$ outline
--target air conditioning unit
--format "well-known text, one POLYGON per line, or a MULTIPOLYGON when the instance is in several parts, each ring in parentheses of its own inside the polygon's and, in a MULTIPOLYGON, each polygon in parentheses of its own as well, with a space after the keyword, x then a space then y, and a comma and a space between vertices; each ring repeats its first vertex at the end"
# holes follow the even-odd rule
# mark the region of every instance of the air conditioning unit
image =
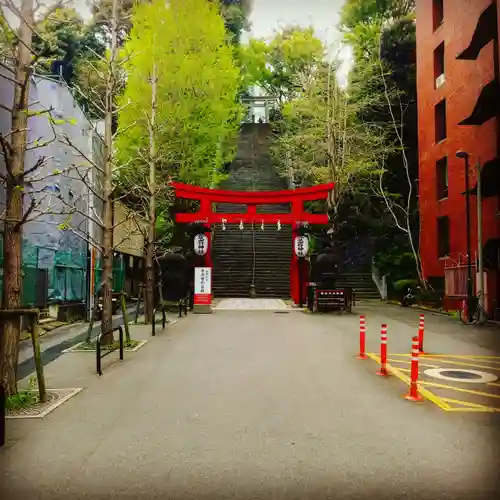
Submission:
POLYGON ((445 77, 444 73, 440 75, 436 78, 435 85, 436 83, 436 89, 441 87, 445 82, 445 77))

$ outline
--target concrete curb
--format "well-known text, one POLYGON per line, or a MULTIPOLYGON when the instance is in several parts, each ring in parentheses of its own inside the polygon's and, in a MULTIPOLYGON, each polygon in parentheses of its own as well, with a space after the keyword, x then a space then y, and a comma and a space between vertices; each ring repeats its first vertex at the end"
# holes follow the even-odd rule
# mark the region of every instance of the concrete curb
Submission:
MULTIPOLYGON (((94 348, 93 350, 87 349, 79 349, 79 345, 80 346, 85 343, 83 342, 78 342, 78 343, 73 346, 73 347, 66 349, 62 351, 61 352, 65 354, 70 353, 95 353, 96 351, 94 348)), ((129 348, 125 347, 123 352, 134 352, 138 350, 145 345, 148 341, 146 340, 139 340, 137 345, 133 348, 129 348)))
MULTIPOLYGON (((422 306, 414 305, 410 305, 412 306, 408 306, 409 308, 422 311, 449 317, 452 318, 454 317, 454 313, 447 312, 443 311, 439 311, 434 309, 426 308, 422 306)), ((387 306, 388 305, 401 307, 400 303, 399 303, 395 301, 386 301, 387 306)))
MULTIPOLYGON (((49 392, 72 391, 60 399, 59 399, 44 410, 38 414, 34 415, 7 415, 5 419, 35 419, 44 417, 53 411, 71 398, 76 395, 84 389, 82 388, 69 388, 67 389, 48 389, 48 393, 49 392)), ((37 390, 32 392, 38 392, 37 390)))

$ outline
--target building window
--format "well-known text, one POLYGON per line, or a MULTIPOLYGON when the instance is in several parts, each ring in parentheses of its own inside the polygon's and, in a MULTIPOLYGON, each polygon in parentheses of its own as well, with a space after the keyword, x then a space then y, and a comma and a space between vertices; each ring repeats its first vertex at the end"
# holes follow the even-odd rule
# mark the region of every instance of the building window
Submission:
POLYGON ((448 172, 447 157, 444 157, 436 162, 436 170, 437 192, 437 200, 443 199, 448 197, 448 172))
POLYGON ((437 228, 438 250, 438 257, 441 258, 448 256, 450 251, 450 222, 448 217, 444 216, 437 219, 437 228))
POLYGON ((444 41, 435 49, 434 54, 434 71, 435 87, 436 89, 440 87, 444 84, 445 78, 445 72, 444 49, 444 41))
POLYGON ((446 102, 447 101, 443 100, 437 104, 435 108, 435 141, 436 143, 440 142, 445 139, 447 135, 446 124, 446 102))
POLYGON ((444 0, 433 0, 433 27, 435 31, 443 22, 444 16, 444 0))

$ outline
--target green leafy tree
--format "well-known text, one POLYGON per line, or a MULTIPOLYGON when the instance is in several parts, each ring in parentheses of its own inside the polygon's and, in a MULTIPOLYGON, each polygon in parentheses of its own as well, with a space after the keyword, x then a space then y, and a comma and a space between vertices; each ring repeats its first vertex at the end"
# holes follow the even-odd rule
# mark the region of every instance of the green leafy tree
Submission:
POLYGON ((416 52, 414 10, 415 2, 410 0, 347 0, 341 14, 341 24, 346 42, 353 48, 355 64, 350 76, 351 99, 358 103, 360 119, 365 123, 377 124, 380 129, 385 131, 386 149, 382 148, 378 161, 378 173, 373 179, 373 194, 371 202, 387 225, 386 231, 379 235, 379 247, 383 250, 395 242, 403 242, 401 252, 411 252, 415 260, 416 275, 422 280, 422 275, 418 252, 418 238, 417 179, 418 173, 416 87, 416 52), (404 239, 397 238, 398 233, 404 235, 404 239))
POLYGON ((219 0, 222 16, 224 20, 227 31, 231 37, 231 41, 235 44, 239 43, 242 32, 249 29, 249 20, 248 20, 251 10, 252 4, 252 0, 219 0))
MULTIPOLYGON (((204 186, 215 185, 221 177, 224 162, 232 158, 236 136, 241 116, 241 107, 237 100, 241 77, 234 55, 234 50, 228 40, 223 19, 217 5, 201 0, 173 0, 167 5, 161 0, 155 0, 150 4, 138 6, 134 12, 132 30, 123 50, 127 75, 127 86, 120 100, 119 129, 125 131, 119 137, 116 144, 121 165, 118 174, 123 190, 131 194, 137 207, 150 223, 148 245, 158 244, 154 236, 157 225, 167 226, 172 201, 167 182, 174 179, 204 186)), ((153 255, 149 248, 147 269, 151 267, 153 255)))
POLYGON ((258 85, 272 95, 278 97, 281 102, 293 96, 300 88, 298 84, 300 75, 309 73, 321 64, 325 54, 325 48, 320 40, 315 36, 312 28, 305 28, 290 26, 276 33, 273 39, 269 41, 262 39, 251 39, 248 44, 240 49, 240 58, 247 85, 258 85))
POLYGON ((339 86, 335 64, 325 63, 310 74, 303 75, 301 81, 301 94, 283 105, 283 117, 279 124, 279 131, 273 151, 283 174, 289 176, 295 185, 312 185, 320 183, 335 182, 336 186, 328 201, 331 216, 334 227, 338 231, 343 225, 345 214, 342 206, 366 188, 367 180, 375 168, 380 149, 385 147, 383 138, 376 128, 359 120, 358 114, 359 108, 357 103, 349 98, 349 94, 339 86))
MULTIPOLYGON (((91 94, 96 91, 98 78, 95 69, 100 66, 101 74, 105 69, 101 60, 106 50, 106 44, 95 24, 86 24, 76 10, 72 8, 60 7, 55 5, 44 18, 37 23, 33 39, 33 48, 39 59, 38 72, 49 74, 53 73, 53 64, 56 60, 62 63, 60 69, 61 75, 68 84, 75 89, 75 96, 81 106, 94 117, 102 117, 102 113, 97 110, 92 104, 91 94)), ((101 95, 104 96, 104 87, 102 86, 101 95)))
POLYGON ((399 19, 413 13, 415 8, 415 0, 346 0, 342 9, 340 24, 347 32, 362 24, 368 24, 379 23, 385 20, 399 19))

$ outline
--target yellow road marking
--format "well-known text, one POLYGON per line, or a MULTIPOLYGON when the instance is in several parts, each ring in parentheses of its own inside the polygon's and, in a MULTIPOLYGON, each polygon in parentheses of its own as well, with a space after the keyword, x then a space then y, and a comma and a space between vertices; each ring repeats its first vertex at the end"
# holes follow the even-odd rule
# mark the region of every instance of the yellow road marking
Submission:
POLYGON ((500 395, 483 392, 470 389, 461 388, 437 383, 425 381, 422 381, 418 383, 420 384, 432 387, 447 389, 453 390, 458 392, 462 392, 472 394, 488 397, 496 399, 500 399, 500 395))
MULTIPOLYGON (((432 382, 419 382, 419 393, 426 399, 427 399, 444 411, 451 412, 480 412, 484 413, 489 412, 500 412, 500 408, 491 407, 474 403, 448 398, 439 397, 430 391, 424 388, 423 385, 439 388, 448 389, 456 391, 494 398, 495 399, 500 399, 500 395, 491 394, 480 391, 460 388, 432 382), (452 404, 458 404, 462 406, 458 408, 449 406, 452 404)), ((410 372, 410 369, 397 368, 387 363, 387 370, 406 384, 410 386, 410 378, 402 372, 410 372)), ((380 365, 380 357, 372 353, 367 353, 368 356, 380 365)), ((494 385, 500 386, 499 383, 494 385)))
MULTIPOLYGON (((495 362, 500 364, 500 356, 493 356, 471 355, 460 355, 438 354, 432 354, 426 353, 424 354, 420 354, 420 357, 442 357, 446 358, 469 359, 473 359, 486 360, 484 361, 491 360, 488 362, 495 362)), ((391 353, 391 356, 397 356, 408 357, 412 354, 405 353, 391 353)))
MULTIPOLYGON (((388 361, 399 363, 411 364, 411 361, 399 360, 388 358, 388 361)), ((419 361, 419 366, 434 368, 439 368, 439 365, 435 365, 420 363, 419 361)))
POLYGON ((469 355, 453 355, 433 354, 425 354, 421 356, 432 357, 445 357, 449 358, 466 359, 477 359, 490 360, 490 362, 495 362, 500 364, 500 357, 498 356, 491 356, 469 355))
MULTIPOLYGON (((475 364, 456 361, 449 360, 438 358, 438 356, 434 354, 433 358, 443 363, 463 366, 467 366, 471 367, 487 369, 492 370, 500 370, 500 366, 497 367, 485 365, 481 365, 475 364)), ((420 359, 424 359, 429 356, 427 355, 420 355, 420 359)), ((391 357, 395 356, 399 356, 396 354, 391 354, 391 357)), ((409 355, 398 355, 401 356, 411 356, 409 355)))
POLYGON ((500 411, 500 408, 496 408, 483 405, 466 401, 452 399, 450 398, 440 398, 444 401, 448 403, 456 404, 471 408, 481 409, 485 411, 500 411))
POLYGON ((500 412, 500 408, 485 407, 485 409, 478 408, 465 407, 461 408, 450 408, 444 411, 451 412, 484 412, 482 413, 491 412, 489 413, 496 412, 500 412))
MULTIPOLYGON (((447 410, 450 406, 432 393, 424 388, 419 387, 419 392, 422 396, 430 401, 443 410, 447 410)), ((410 378, 404 374, 397 368, 389 364, 386 364, 388 371, 394 375, 406 384, 410 386, 410 378)), ((380 364, 380 357, 374 354, 367 353, 368 356, 379 364, 380 364)))

